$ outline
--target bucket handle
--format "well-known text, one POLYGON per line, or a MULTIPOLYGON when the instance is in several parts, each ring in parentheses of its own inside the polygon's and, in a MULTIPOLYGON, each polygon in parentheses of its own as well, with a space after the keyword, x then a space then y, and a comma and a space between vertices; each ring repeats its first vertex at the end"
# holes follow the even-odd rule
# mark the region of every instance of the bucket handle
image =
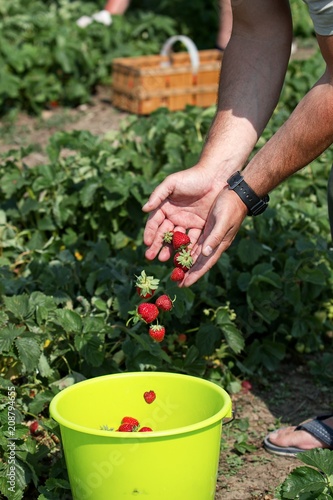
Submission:
POLYGON ((184 35, 176 35, 169 38, 164 44, 159 55, 163 56, 167 56, 170 60, 162 63, 162 66, 171 66, 171 62, 170 57, 171 53, 171 49, 174 43, 178 41, 182 42, 188 50, 191 62, 193 75, 198 73, 200 61, 199 60, 199 53, 197 48, 193 41, 188 37, 184 35))

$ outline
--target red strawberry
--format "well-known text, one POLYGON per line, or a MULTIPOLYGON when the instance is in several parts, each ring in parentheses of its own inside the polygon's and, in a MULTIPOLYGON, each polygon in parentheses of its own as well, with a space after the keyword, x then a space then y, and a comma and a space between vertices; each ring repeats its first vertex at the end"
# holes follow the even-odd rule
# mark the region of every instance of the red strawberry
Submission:
POLYGON ((30 424, 29 429, 31 434, 35 434, 37 432, 39 425, 37 421, 35 421, 30 424))
POLYGON ((186 334, 182 333, 180 333, 177 338, 179 343, 183 343, 186 342, 187 338, 186 334))
POLYGON ((127 416, 126 416, 122 418, 121 423, 122 424, 130 424, 137 428, 139 427, 139 423, 138 420, 133 417, 127 416))
POLYGON ((168 231, 163 234, 163 242, 168 244, 172 243, 173 235, 173 231, 168 231))
POLYGON ((174 249, 177 250, 181 248, 187 247, 191 242, 191 241, 188 235, 179 231, 175 231, 173 234, 172 244, 174 249))
POLYGON ((137 294, 142 298, 144 299, 148 299, 152 297, 154 293, 152 290, 152 293, 150 293, 146 292, 148 293, 143 292, 142 288, 138 287, 136 287, 137 294))
POLYGON ((173 281, 180 281, 184 278, 185 274, 183 270, 180 268, 176 267, 172 272, 170 278, 173 281))
POLYGON ((192 267, 193 263, 193 259, 189 250, 185 249, 182 249, 174 255, 174 265, 179 268, 183 270, 185 272, 187 272, 190 267, 192 267))
POLYGON ((245 392, 251 391, 252 389, 252 385, 250 381, 248 380, 243 380, 241 384, 241 385, 245 392))
POLYGON ((160 310, 165 311, 169 311, 171 310, 173 306, 173 302, 169 296, 165 294, 163 295, 161 295, 155 302, 155 304, 160 310))
POLYGON ((121 424, 117 430, 117 431, 122 432, 133 432, 135 430, 135 426, 133 424, 127 423, 123 423, 125 424, 121 424))
POLYGON ((151 404, 156 399, 156 395, 154 391, 152 390, 151 390, 144 393, 144 398, 147 404, 151 404))
POLYGON ((163 338, 164 340, 165 332, 165 327, 164 327, 160 325, 151 325, 149 329, 149 334, 151 338, 157 342, 162 342, 163 338))
POLYGON ((135 284, 138 295, 141 297, 146 299, 151 297, 155 292, 159 285, 159 279, 153 277, 155 276, 147 276, 144 270, 143 270, 140 275, 141 276, 136 276, 137 279, 135 284))
POLYGON ((150 432, 153 430, 149 427, 143 427, 138 431, 141 432, 150 432))
POLYGON ((153 321, 157 318, 159 314, 159 310, 157 306, 155 304, 149 303, 143 303, 138 306, 137 311, 137 312, 139 316, 143 321, 147 323, 151 323, 153 321))

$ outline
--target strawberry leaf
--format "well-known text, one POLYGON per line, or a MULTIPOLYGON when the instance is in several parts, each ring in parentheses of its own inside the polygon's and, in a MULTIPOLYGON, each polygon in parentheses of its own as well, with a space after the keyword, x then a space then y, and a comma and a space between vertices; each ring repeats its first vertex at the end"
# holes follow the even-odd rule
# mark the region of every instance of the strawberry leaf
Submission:
POLYGON ((32 338, 28 336, 20 337, 15 340, 15 344, 18 351, 19 357, 25 368, 28 372, 33 371, 38 364, 41 354, 41 350, 37 342, 32 338))
POLYGON ((9 349, 10 350, 14 340, 20 335, 21 335, 25 332, 25 328, 23 327, 16 327, 15 325, 9 324, 9 326, 1 330, 0 345, 0 353, 5 352, 9 352, 9 349))
POLYGON ((293 500, 297 499, 304 500, 314 500, 320 498, 319 495, 324 492, 326 488, 326 484, 324 476, 318 471, 310 467, 299 467, 293 470, 281 486, 280 490, 281 500, 293 500))
POLYGON ((237 354, 239 354, 244 348, 245 342, 243 337, 240 331, 232 324, 227 324, 223 326, 222 330, 226 340, 230 348, 231 349, 237 354))
POLYGON ((304 463, 310 466, 318 468, 321 471, 328 476, 333 476, 333 451, 326 449, 314 449, 303 453, 298 454, 298 458, 304 463))

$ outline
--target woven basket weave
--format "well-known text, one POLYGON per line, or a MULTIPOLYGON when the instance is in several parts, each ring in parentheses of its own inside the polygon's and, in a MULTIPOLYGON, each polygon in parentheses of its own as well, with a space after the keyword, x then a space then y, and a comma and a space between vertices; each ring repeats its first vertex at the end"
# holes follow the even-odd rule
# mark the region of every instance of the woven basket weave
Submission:
POLYGON ((217 102, 218 83, 222 60, 222 53, 218 50, 208 50, 198 51, 192 41, 183 36, 177 36, 169 39, 163 47, 160 55, 145 56, 114 59, 112 67, 112 102, 115 107, 136 114, 149 114, 160 107, 167 107, 170 111, 182 110, 187 105, 194 105, 202 107, 209 107, 217 102), (179 40, 186 43, 189 51, 185 52, 171 53, 171 47, 174 42, 179 40))

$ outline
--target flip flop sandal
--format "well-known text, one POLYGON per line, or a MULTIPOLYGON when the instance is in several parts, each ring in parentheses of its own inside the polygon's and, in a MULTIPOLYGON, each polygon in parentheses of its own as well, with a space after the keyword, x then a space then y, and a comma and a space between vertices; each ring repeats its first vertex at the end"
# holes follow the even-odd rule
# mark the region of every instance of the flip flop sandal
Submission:
MULTIPOLYGON (((315 417, 314 419, 299 425, 295 429, 295 431, 300 430, 304 430, 308 432, 315 437, 320 440, 327 445, 329 449, 333 450, 333 429, 327 425, 322 421, 333 416, 333 414, 328 414, 315 417)), ((291 446, 289 447, 284 447, 273 444, 269 439, 269 435, 267 435, 264 440, 264 446, 267 451, 273 454, 284 456, 294 456, 298 453, 308 451, 300 448, 291 446)))

